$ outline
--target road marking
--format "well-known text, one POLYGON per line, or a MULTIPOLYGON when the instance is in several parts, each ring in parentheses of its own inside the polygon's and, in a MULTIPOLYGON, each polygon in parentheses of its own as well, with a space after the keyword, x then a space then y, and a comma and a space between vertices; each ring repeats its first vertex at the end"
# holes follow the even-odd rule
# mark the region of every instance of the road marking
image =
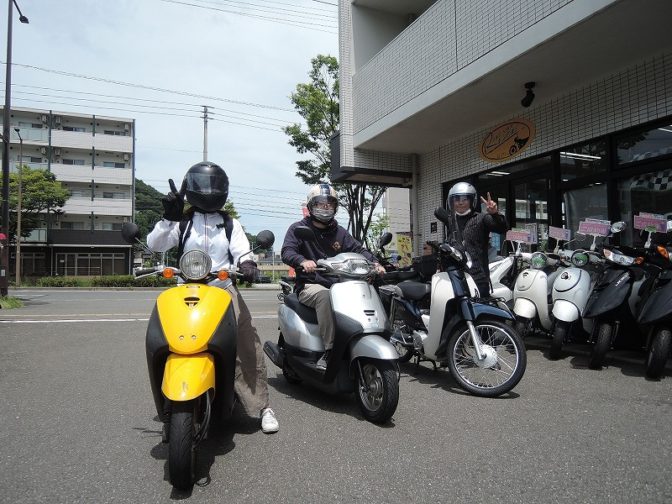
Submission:
MULTIPOLYGON (((23 319, 9 320, 0 320, 0 324, 37 324, 60 323, 81 323, 110 322, 147 322, 150 318, 105 318, 83 319, 78 319, 73 318, 69 319, 60 319, 38 320, 23 319)), ((275 314, 252 314, 252 319, 272 319, 278 316, 275 314)))

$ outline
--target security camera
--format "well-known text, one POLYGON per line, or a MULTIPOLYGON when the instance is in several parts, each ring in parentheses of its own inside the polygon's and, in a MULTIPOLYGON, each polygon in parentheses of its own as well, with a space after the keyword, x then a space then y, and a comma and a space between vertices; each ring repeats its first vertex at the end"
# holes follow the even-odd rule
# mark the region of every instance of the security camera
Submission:
POLYGON ((535 97, 535 93, 531 90, 535 87, 536 82, 528 82, 523 85, 526 89, 526 93, 524 97, 521 101, 521 105, 526 108, 530 107, 535 97))

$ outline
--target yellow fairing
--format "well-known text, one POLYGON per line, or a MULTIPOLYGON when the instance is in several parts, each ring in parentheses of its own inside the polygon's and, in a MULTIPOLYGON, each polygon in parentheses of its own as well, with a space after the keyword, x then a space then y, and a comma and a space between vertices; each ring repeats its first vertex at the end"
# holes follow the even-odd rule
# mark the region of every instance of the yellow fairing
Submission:
POLYGON ((198 397, 210 389, 215 389, 215 372, 214 359, 211 354, 203 353, 194 355, 184 356, 172 354, 167 359, 163 377, 162 390, 165 397, 173 401, 187 401, 198 397))
POLYGON ((157 298, 157 305, 159 318, 171 352, 188 355, 205 351, 208 343, 224 315, 231 305, 231 297, 227 291, 218 287, 212 287, 200 284, 183 284, 165 291, 157 298))

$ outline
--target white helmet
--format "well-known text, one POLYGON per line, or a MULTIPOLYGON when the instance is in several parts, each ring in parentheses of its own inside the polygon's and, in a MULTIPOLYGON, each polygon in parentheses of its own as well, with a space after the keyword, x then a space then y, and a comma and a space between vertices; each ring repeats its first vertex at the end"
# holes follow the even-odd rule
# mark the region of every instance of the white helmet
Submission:
POLYGON ((307 207, 312 218, 322 223, 327 224, 332 221, 338 208, 338 195, 330 184, 324 183, 312 186, 307 195, 307 207))
POLYGON ((449 191, 446 203, 447 208, 452 211, 455 211, 454 206, 454 199, 461 197, 466 197, 470 200, 469 211, 465 212, 464 215, 476 210, 478 205, 476 188, 468 182, 459 182, 453 185, 449 191))

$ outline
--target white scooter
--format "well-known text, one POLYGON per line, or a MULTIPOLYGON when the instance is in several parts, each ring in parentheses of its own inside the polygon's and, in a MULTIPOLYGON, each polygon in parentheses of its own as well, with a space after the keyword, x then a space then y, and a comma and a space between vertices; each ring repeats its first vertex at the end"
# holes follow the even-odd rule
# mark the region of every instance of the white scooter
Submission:
MULTIPOLYGON (((386 339, 391 331, 384 308, 378 294, 369 281, 376 275, 374 265, 363 256, 355 253, 342 253, 333 257, 317 260, 318 271, 323 275, 337 277, 341 280, 330 287, 330 295, 336 328, 334 343, 326 370, 317 367, 316 362, 325 350, 318 328, 318 323, 315 310, 300 303, 296 294, 291 293, 288 284, 283 284, 283 293, 278 296, 283 301, 278 310, 280 333, 277 344, 267 341, 264 345, 264 351, 274 364, 280 368, 288 382, 295 384, 304 381, 328 393, 345 393, 354 391, 363 416, 372 423, 384 423, 393 415, 397 407, 399 394, 399 375, 396 348, 386 339)), ((304 240, 316 240, 313 231, 307 227, 296 227, 294 235, 304 240)))
MULTIPOLYGON (((582 320, 582 329, 590 335, 593 325, 593 319, 582 319, 585 307, 598 275, 604 262, 603 256, 595 251, 597 235, 593 234, 593 240, 589 250, 578 249, 574 251, 566 250, 559 252, 565 257, 569 256, 572 267, 564 269, 554 283, 552 295, 553 303, 552 315, 556 319, 553 328, 551 345, 549 351, 549 358, 554 359, 560 358, 563 344, 569 341, 573 323, 582 320)), ((614 223, 611 228, 611 233, 618 233, 622 228, 620 223, 614 223)), ((577 237, 584 236, 577 233, 577 237)), ((565 247, 570 243, 566 242, 565 247)))
POLYGON ((553 320, 551 316, 552 300, 551 296, 553 284, 564 268, 560 267, 562 259, 559 255, 537 251, 531 254, 529 260, 530 268, 523 271, 517 276, 513 292, 514 306, 513 311, 516 316, 517 321, 515 326, 518 333, 524 337, 532 332, 534 327, 538 327, 547 332, 551 331, 553 324, 553 320))

